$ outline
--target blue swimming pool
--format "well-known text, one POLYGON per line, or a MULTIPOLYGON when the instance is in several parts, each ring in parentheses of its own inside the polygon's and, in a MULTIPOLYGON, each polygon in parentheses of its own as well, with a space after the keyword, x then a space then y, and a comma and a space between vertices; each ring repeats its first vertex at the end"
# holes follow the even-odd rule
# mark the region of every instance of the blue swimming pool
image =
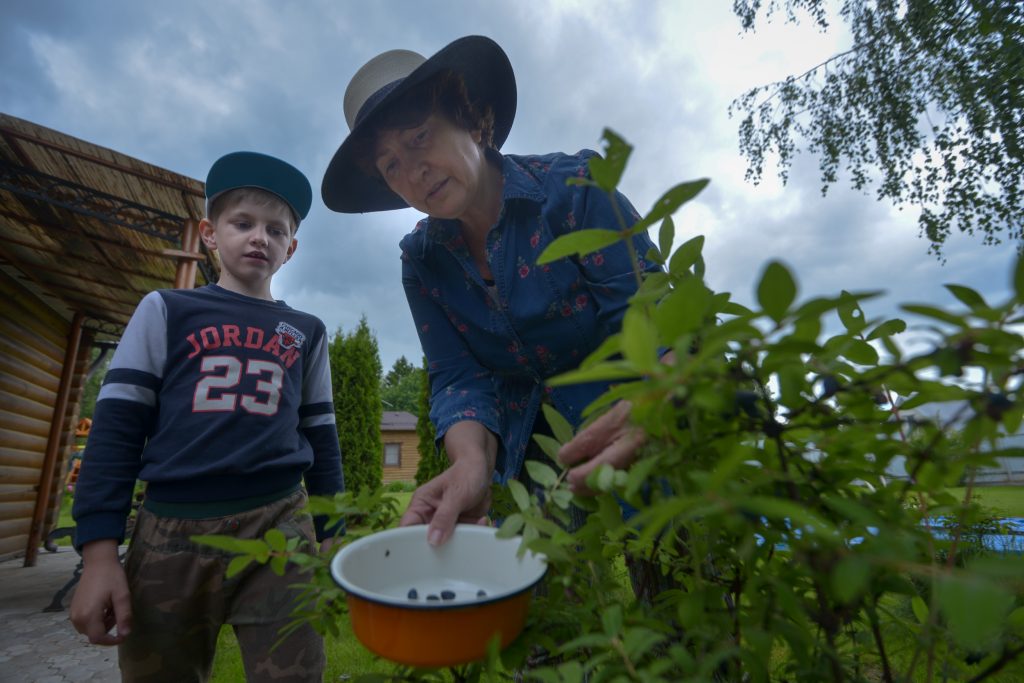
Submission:
MULTIPOLYGON (((995 521, 1001 529, 1001 533, 983 534, 981 540, 983 546, 996 552, 1007 553, 1024 554, 1024 518, 1003 518, 995 521)), ((932 531, 936 538, 948 538, 947 534, 942 529, 937 529, 932 531)), ((940 518, 935 521, 941 524, 942 520, 940 518)))

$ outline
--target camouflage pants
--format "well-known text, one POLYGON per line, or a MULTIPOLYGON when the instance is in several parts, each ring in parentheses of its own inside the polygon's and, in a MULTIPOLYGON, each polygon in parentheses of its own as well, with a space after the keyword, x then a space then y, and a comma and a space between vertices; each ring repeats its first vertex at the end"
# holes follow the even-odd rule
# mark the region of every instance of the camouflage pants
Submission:
POLYGON ((125 565, 131 592, 134 621, 132 633, 118 649, 122 680, 139 683, 208 681, 221 625, 231 624, 238 640, 248 682, 321 682, 325 662, 322 638, 307 624, 279 643, 279 630, 291 620, 290 614, 298 590, 289 587, 304 580, 297 567, 289 564, 284 576, 276 576, 267 565, 252 564, 229 580, 224 574, 233 555, 189 541, 192 535, 213 534, 260 539, 269 528, 279 527, 288 537, 299 536, 312 544, 314 537, 311 516, 300 512, 307 497, 302 489, 280 500, 237 514, 209 519, 186 519, 158 516, 143 508, 139 513, 125 565))

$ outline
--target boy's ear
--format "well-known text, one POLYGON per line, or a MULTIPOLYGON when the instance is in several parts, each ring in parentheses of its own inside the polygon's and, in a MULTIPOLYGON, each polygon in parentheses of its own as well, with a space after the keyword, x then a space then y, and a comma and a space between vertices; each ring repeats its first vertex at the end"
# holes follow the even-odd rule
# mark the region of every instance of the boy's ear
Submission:
POLYGON ((202 239, 207 248, 212 249, 217 249, 215 230, 212 222, 208 218, 204 217, 199 223, 198 228, 202 239))
POLYGON ((297 248, 298 243, 296 238, 292 238, 291 242, 286 252, 286 255, 283 263, 287 263, 290 259, 294 253, 297 248))

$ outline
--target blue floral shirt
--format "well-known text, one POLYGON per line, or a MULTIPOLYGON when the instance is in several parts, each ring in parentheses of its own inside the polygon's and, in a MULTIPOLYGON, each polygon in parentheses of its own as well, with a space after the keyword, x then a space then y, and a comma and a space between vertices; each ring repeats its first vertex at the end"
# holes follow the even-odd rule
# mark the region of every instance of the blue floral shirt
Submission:
MULTIPOLYGON (((586 228, 619 228, 608 194, 593 187, 565 185, 568 178, 588 176, 588 159, 597 153, 585 149, 574 155, 557 153, 540 156, 500 155, 505 187, 501 215, 488 234, 486 252, 494 283, 484 282, 462 238, 457 221, 426 217, 401 241, 404 288, 428 364, 432 391, 430 415, 439 443, 450 426, 465 419, 479 422, 500 438, 495 480, 501 483, 519 474, 541 402, 547 400, 576 427, 582 422, 582 410, 607 388, 607 383, 591 383, 562 387, 546 387, 545 379, 574 368, 608 336, 619 330, 629 298, 638 288, 626 246, 622 242, 581 258, 568 258, 538 266, 535 260, 558 235, 586 228)), ((645 232, 633 238, 644 270, 659 270, 659 265, 643 260, 653 244, 645 232)), ((620 213, 630 225, 640 218, 624 195, 615 194, 620 213)))

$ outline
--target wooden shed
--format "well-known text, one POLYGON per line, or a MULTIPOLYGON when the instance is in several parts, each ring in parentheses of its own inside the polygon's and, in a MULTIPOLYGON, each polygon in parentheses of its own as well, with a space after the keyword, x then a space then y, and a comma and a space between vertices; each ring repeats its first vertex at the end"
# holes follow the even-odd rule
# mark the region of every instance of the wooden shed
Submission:
POLYGON ((170 287, 187 288, 217 280, 217 263, 200 241, 197 227, 204 210, 204 183, 0 112, 0 561, 24 555, 26 567, 33 565, 43 536, 53 527, 59 513, 61 485, 73 448, 80 398, 92 346, 116 344, 138 301, 151 290, 170 287))
POLYGON ((418 450, 417 417, 405 411, 386 411, 382 413, 381 430, 381 437, 383 445, 383 475, 382 479, 384 483, 399 481, 414 481, 420 458, 418 450))

